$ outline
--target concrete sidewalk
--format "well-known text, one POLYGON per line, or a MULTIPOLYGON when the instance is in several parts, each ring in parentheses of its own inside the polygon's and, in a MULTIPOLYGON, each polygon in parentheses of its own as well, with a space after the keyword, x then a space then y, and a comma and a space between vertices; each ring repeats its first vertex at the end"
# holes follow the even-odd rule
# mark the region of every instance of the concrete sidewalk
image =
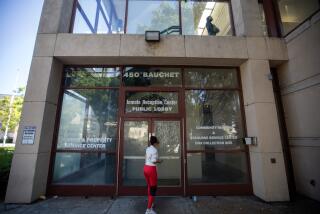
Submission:
MULTIPOLYGON (((193 202, 190 198, 178 197, 158 197, 156 201, 156 206, 155 210, 160 214, 226 214, 254 214, 258 213, 269 214, 278 214, 282 213, 295 214, 303 213, 304 214, 320 213, 320 203, 312 200, 300 197, 295 202, 285 203, 265 203, 254 197, 210 197, 198 197, 197 202, 193 202)), ((51 198, 44 201, 40 201, 30 205, 26 205, 0 204, 0 214, 7 214, 78 214, 144 214, 146 205, 146 197, 118 197, 117 199, 113 200, 107 197, 91 197, 87 198, 81 197, 60 197, 56 198, 51 198)))

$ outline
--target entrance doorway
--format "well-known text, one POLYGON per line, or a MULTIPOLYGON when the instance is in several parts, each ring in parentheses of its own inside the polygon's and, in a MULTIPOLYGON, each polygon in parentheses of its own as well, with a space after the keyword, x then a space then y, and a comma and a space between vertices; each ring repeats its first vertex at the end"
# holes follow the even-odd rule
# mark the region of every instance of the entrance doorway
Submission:
POLYGON ((141 195, 146 194, 146 184, 143 172, 143 168, 145 161, 145 150, 148 145, 148 141, 151 135, 156 136, 160 143, 158 150, 159 155, 163 162, 157 166, 158 174, 158 191, 159 195, 183 195, 183 185, 184 181, 183 176, 183 169, 182 165, 183 161, 182 150, 182 125, 180 119, 146 118, 126 118, 122 124, 122 143, 120 165, 119 195, 141 195))

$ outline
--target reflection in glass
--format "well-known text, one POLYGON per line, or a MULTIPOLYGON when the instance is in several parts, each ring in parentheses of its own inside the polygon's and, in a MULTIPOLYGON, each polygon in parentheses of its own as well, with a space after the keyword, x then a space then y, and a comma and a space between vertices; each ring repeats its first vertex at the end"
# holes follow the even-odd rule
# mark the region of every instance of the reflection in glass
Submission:
POLYGON ((266 18, 264 10, 263 3, 261 2, 259 2, 259 9, 261 21, 261 25, 264 36, 268 36, 268 29, 266 21, 266 18))
POLYGON ((280 12, 281 20, 283 29, 283 33, 286 34, 293 30, 296 27, 315 12, 320 9, 320 4, 319 0, 278 0, 278 5, 280 12))
POLYGON ((187 143, 187 149, 190 150, 223 149, 239 149, 243 148, 242 137, 243 139, 244 134, 240 108, 239 93, 238 91, 220 91, 198 90, 191 90, 186 92, 185 97, 186 101, 187 143))
MULTIPOLYGON (((179 0, 129 0, 128 5, 128 9, 127 32, 129 34, 144 34, 146 30, 164 31, 171 27, 180 27, 179 20, 179 0)), ((179 31, 169 31, 165 33, 179 34, 179 31)))
POLYGON ((178 93, 174 92, 127 92, 126 95, 126 113, 157 113, 161 114, 166 113, 178 113, 178 93))
POLYGON ((66 73, 64 85, 67 87, 89 87, 108 86, 112 86, 114 87, 119 86, 120 82, 120 75, 121 73, 120 68, 116 67, 112 68, 83 68, 79 67, 81 68, 70 68, 66 69, 66 73))
POLYGON ((155 135, 158 139, 160 143, 158 150, 159 155, 163 161, 162 163, 157 166, 158 174, 158 180, 160 181, 160 185, 176 185, 174 186, 180 185, 181 166, 180 151, 180 121, 155 121, 154 123, 155 131, 155 135))
POLYGON ((213 20, 211 23, 217 28, 220 29, 216 36, 232 36, 233 34, 230 18, 230 10, 228 2, 217 2, 210 0, 199 1, 193 0, 189 0, 187 1, 181 1, 182 15, 182 27, 183 27, 182 31, 184 35, 208 35, 208 31, 206 26, 207 24, 207 17, 211 16, 213 20))
POLYGON ((124 85, 127 86, 165 86, 178 87, 182 85, 181 70, 180 68, 175 68, 153 67, 126 67, 125 72, 123 76, 124 85))
POLYGON ((74 22, 73 33, 85 33, 90 34, 95 33, 102 34, 113 34, 124 33, 124 26, 125 14, 126 0, 78 0, 74 22))
POLYGON ((107 155, 103 153, 57 153, 56 155, 54 168, 53 183, 86 185, 91 184, 99 185, 106 184, 114 184, 115 176, 115 154, 107 155))
POLYGON ((58 142, 57 149, 69 149, 82 150, 86 149, 93 150, 109 150, 114 151, 117 140, 117 128, 118 98, 118 90, 98 90, 79 89, 75 90, 66 90, 64 93, 58 138, 58 142))
POLYGON ((122 173, 123 177, 123 184, 127 186, 144 186, 146 185, 143 173, 143 168, 145 161, 145 150, 148 145, 148 121, 124 121, 124 152, 122 173))
POLYGON ((248 181, 247 162, 245 153, 190 153, 187 155, 188 175, 188 180, 190 184, 202 184, 209 183, 213 184, 220 183, 230 184, 237 183, 247 183, 248 181))
POLYGON ((200 68, 186 68, 185 70, 184 68, 185 78, 185 86, 187 87, 208 88, 208 87, 213 88, 237 88, 238 86, 237 72, 236 69, 220 69, 200 68))

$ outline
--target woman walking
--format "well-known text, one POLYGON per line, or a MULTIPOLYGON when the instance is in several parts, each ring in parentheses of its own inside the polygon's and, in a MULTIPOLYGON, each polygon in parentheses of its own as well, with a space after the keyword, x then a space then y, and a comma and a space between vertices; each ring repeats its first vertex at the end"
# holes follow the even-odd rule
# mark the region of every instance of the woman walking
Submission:
POLYGON ((144 175, 147 183, 148 189, 148 202, 147 209, 145 214, 156 214, 156 213, 152 208, 156 194, 157 188, 157 171, 156 164, 163 162, 159 160, 157 148, 159 146, 159 142, 155 136, 151 136, 150 139, 150 146, 147 147, 146 152, 144 170, 144 175))

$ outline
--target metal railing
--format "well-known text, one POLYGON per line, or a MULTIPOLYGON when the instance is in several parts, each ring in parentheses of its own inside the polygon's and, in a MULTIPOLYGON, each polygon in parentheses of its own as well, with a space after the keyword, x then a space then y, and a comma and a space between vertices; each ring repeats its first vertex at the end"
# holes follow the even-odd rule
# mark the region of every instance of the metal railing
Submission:
POLYGON ((178 33, 179 34, 181 30, 181 27, 179 26, 172 26, 162 31, 160 31, 160 34, 167 34, 178 33))

